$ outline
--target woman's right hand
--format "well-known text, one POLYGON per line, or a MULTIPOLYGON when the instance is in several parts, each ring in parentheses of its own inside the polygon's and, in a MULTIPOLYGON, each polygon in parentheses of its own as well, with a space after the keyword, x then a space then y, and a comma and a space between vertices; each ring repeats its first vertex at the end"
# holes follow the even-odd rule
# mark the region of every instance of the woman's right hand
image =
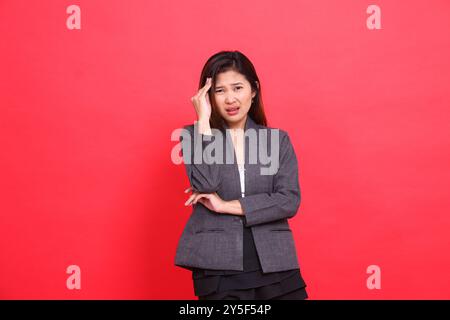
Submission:
POLYGON ((195 96, 191 97, 191 100, 194 106, 199 121, 209 123, 209 121, 211 114, 211 106, 209 98, 208 91, 211 87, 211 78, 207 78, 207 80, 204 86, 199 90, 195 96))

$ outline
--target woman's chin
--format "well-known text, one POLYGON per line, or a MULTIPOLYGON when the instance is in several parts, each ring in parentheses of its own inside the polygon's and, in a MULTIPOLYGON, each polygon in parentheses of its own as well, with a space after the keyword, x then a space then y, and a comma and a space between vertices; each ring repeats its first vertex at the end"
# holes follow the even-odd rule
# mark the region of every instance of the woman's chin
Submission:
POLYGON ((242 121, 243 117, 238 117, 240 118, 234 117, 226 117, 225 119, 228 124, 236 124, 242 121))

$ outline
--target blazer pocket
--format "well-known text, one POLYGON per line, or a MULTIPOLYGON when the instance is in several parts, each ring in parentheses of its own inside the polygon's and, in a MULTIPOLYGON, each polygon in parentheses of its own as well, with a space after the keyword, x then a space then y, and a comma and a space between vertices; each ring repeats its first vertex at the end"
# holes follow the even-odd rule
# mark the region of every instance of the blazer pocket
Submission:
POLYGON ((225 229, 221 228, 205 228, 207 229, 202 229, 195 231, 196 234, 201 233, 214 233, 219 232, 217 233, 224 232, 225 232, 225 229))
POLYGON ((293 231, 289 228, 285 228, 281 227, 282 228, 275 228, 269 230, 272 232, 291 232, 293 231))

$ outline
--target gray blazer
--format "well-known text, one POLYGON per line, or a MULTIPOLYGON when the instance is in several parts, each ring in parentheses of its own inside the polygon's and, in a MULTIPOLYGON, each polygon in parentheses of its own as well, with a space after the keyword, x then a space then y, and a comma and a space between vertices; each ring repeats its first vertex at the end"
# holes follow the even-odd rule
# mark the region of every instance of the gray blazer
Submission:
MULTIPOLYGON (((203 138, 201 134, 195 133, 193 125, 183 127, 190 131, 190 137, 180 136, 183 157, 187 174, 192 188, 202 193, 216 193, 224 200, 236 200, 240 201, 245 217, 214 212, 199 203, 194 205, 192 213, 183 230, 176 249, 175 265, 191 270, 197 268, 243 271, 243 225, 251 228, 260 262, 264 273, 299 268, 293 235, 287 220, 295 216, 300 204, 300 190, 298 180, 298 165, 296 155, 287 133, 279 129, 279 168, 275 175, 262 175, 260 168, 269 166, 258 159, 257 163, 249 164, 249 143, 245 142, 245 197, 241 196, 239 173, 235 155, 233 164, 225 163, 225 154, 234 147, 229 136, 222 140, 225 150, 223 163, 208 164, 208 163, 195 164, 193 160, 194 148, 194 133, 203 138)), ((271 133, 270 128, 256 124, 248 115, 244 130, 251 128, 257 130, 268 129, 268 155, 271 150, 271 133)), ((203 142, 200 147, 203 151, 215 139, 213 134, 212 140, 203 142)))

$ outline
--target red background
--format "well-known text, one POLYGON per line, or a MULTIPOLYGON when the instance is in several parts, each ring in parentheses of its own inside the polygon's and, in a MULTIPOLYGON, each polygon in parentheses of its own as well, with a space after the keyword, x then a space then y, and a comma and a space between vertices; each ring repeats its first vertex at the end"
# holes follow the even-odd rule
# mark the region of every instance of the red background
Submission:
POLYGON ((289 132, 298 157, 302 200, 297 216, 290 221, 310 299, 450 299, 450 146, 449 107, 450 5, 448 1, 282 1, 110 1, 2 1, 0 10, 0 299, 195 299, 190 272, 174 266, 175 247, 192 208, 184 207, 188 182, 183 166, 171 163, 172 130, 193 122, 196 117, 189 98, 196 93, 200 70, 208 57, 220 50, 240 50, 252 60, 259 74, 269 125, 289 132), (66 289, 66 268, 73 263, 81 267, 81 290, 66 289), (67 7, 73 3, 81 7, 81 30, 66 29, 67 7), (368 30, 366 8, 372 3, 381 7, 381 30, 368 30), (366 269, 370 264, 381 267, 381 290, 368 290, 366 269))

